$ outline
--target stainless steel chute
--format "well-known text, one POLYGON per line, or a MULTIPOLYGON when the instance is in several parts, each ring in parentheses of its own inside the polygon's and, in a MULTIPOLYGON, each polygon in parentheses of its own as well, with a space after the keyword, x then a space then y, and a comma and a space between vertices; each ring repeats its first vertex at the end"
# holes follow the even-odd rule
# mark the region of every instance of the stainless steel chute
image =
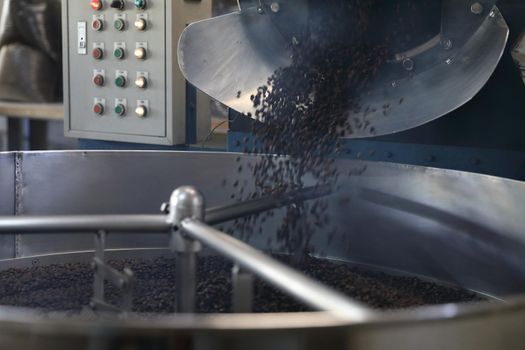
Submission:
MULTIPOLYGON (((475 96, 490 78, 501 58, 507 41, 509 30, 504 19, 492 0, 476 2, 447 0, 438 2, 440 7, 435 15, 441 17, 436 29, 426 31, 426 36, 414 41, 413 47, 404 48, 392 55, 380 77, 372 82, 372 87, 363 91, 360 99, 363 110, 358 113, 351 113, 349 118, 367 122, 374 127, 374 131, 355 128, 349 138, 389 134, 413 128, 436 119, 458 108, 475 96), (382 106, 389 106, 386 116, 382 106), (427 33, 435 33, 430 38, 427 33)), ((283 0, 279 1, 260 1, 258 6, 247 6, 238 12, 190 24, 181 36, 178 51, 180 68, 187 80, 204 92, 232 109, 255 116, 253 104, 250 98, 278 68, 289 67, 292 41, 300 37, 316 19, 316 2, 283 0)), ((377 29, 392 32, 398 28, 388 28, 388 21, 384 21, 386 28, 377 29)), ((418 32, 409 33, 417 38, 418 32)))

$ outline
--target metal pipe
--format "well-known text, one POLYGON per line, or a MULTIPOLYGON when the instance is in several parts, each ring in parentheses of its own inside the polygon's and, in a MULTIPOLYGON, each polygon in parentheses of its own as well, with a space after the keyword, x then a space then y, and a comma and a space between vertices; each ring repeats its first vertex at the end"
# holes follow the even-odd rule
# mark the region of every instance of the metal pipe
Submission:
POLYGON ((197 261, 196 252, 192 251, 187 252, 177 252, 176 269, 176 312, 179 313, 191 313, 195 312, 197 288, 197 279, 196 275, 197 271, 197 261))
POLYGON ((359 322, 367 320, 373 315, 373 311, 359 303, 348 298, 342 294, 335 291, 281 263, 267 256, 261 252, 246 244, 197 220, 187 219, 181 222, 181 227, 187 236, 197 240, 233 261, 242 267, 252 272, 261 278, 316 310, 329 311, 340 317, 353 322, 359 322))
POLYGON ((204 198, 198 190, 192 187, 180 187, 171 195, 169 206, 169 221, 173 224, 171 247, 177 253, 176 272, 176 311, 179 313, 193 313, 196 305, 197 281, 197 254, 201 249, 201 244, 190 237, 184 236, 180 228, 181 222, 188 218, 203 221, 205 213, 205 203, 204 198))
POLYGON ((318 187, 310 187, 282 194, 272 195, 258 199, 240 202, 230 205, 207 209, 205 219, 206 223, 213 225, 229 221, 235 219, 256 214, 289 205, 297 202, 301 202, 317 198, 328 195, 331 191, 329 186, 322 186, 318 187))
POLYGON ((170 231, 171 225, 165 215, 79 215, 77 216, 41 216, 0 217, 0 233, 92 233, 101 230, 108 232, 145 233, 166 233, 170 231))
MULTIPOLYGON (((142 233, 169 233, 172 225, 170 218, 165 215, 75 215, 71 216, 36 216, 0 217, 0 233, 90 233, 102 230, 109 232, 142 233)), ((304 201, 320 197, 330 193, 330 189, 326 186, 323 187, 311 187, 291 192, 209 209, 205 215, 207 224, 213 225, 239 218, 278 208, 297 202, 304 201)))

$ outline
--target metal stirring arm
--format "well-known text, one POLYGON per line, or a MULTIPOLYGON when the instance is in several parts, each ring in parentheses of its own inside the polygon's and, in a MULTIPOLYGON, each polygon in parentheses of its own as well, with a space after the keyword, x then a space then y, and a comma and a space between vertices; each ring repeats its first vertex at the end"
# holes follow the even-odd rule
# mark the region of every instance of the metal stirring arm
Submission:
MULTIPOLYGON (((211 227, 204 222, 205 213, 210 215, 210 221, 217 223, 281 207, 297 202, 319 197, 329 193, 329 188, 315 187, 286 194, 281 194, 247 202, 245 205, 237 204, 206 211, 203 196, 193 187, 181 187, 172 194, 166 215, 150 216, 124 216, 120 215, 108 216, 42 217, 0 218, 0 233, 33 233, 52 232, 87 233, 114 232, 135 233, 144 232, 144 228, 156 232, 172 234, 172 247, 177 253, 177 289, 176 302, 177 312, 190 313, 195 309, 197 255, 203 245, 209 247, 247 271, 251 272, 272 285, 316 310, 330 312, 346 321, 361 322, 373 316, 374 312, 365 306, 341 294, 268 256, 243 242, 211 227)), ((97 278, 94 285, 95 299, 102 297, 103 290, 99 285, 104 282, 102 278, 97 278)), ((103 244, 97 244, 97 255, 103 257, 103 244)), ((124 300, 126 309, 131 307, 131 298, 124 300)), ((110 273, 101 277, 110 278, 114 275, 110 273)), ((101 268, 103 261, 95 260, 101 268)))

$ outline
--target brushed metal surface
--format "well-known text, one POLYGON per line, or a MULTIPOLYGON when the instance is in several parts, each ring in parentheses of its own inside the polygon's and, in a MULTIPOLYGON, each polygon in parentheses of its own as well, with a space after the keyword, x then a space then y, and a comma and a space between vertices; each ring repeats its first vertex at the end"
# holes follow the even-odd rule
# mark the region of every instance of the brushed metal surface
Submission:
MULTIPOLYGON (((346 137, 353 138, 389 134, 416 127, 442 116, 461 106, 477 94, 491 76, 499 62, 506 44, 509 30, 505 21, 496 7, 480 16, 475 16, 468 11, 464 14, 460 6, 458 13, 450 10, 443 12, 450 17, 443 18, 444 30, 460 31, 460 35, 453 36, 458 43, 447 50, 439 43, 444 37, 442 32, 435 42, 421 52, 417 50, 399 55, 410 58, 416 63, 413 70, 400 73, 399 63, 388 64, 388 69, 371 89, 370 95, 362 96, 362 107, 370 106, 370 112, 352 115, 359 118, 361 123, 366 120, 375 130, 357 130, 346 137), (383 115, 383 105, 390 105, 387 115, 383 115), (465 31, 458 30, 457 21, 464 24, 465 31), (472 30, 470 23, 478 23, 477 30, 472 30)), ((265 85, 268 78, 277 69, 291 65, 289 44, 273 23, 270 15, 259 13, 255 7, 238 12, 194 23, 188 26, 181 36, 178 49, 179 65, 186 79, 205 93, 237 111, 255 115, 250 97, 260 85, 265 85), (240 90, 242 96, 236 97, 240 90)), ((459 6, 465 5, 462 1, 447 4, 459 6)))
MULTIPOLYGON (((15 215, 15 159, 14 154, 0 154, 0 215, 15 215)), ((14 258, 14 235, 2 235, 0 238, 0 259, 5 258, 14 258)))

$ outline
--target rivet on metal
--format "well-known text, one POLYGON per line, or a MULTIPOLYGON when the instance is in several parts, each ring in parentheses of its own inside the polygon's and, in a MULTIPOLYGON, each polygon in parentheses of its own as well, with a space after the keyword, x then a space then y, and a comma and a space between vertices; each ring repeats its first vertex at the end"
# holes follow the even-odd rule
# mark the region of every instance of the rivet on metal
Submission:
POLYGON ((494 10, 490 12, 489 15, 492 19, 493 18, 496 16, 496 12, 494 10))
POLYGON ((453 62, 451 58, 449 58, 444 62, 448 65, 452 64, 452 62, 453 62))
POLYGON ((258 13, 260 14, 264 14, 264 11, 262 7, 258 7, 257 10, 258 13))
POLYGON ((483 5, 481 3, 477 2, 476 2, 471 5, 471 13, 476 14, 474 15, 479 15, 483 13, 484 9, 483 5))
POLYGON ((407 59, 404 59, 402 64, 404 69, 408 71, 412 71, 413 70, 415 65, 413 60, 409 58, 405 58, 407 59))
POLYGON ((451 40, 447 38, 443 38, 441 41, 441 44, 445 50, 449 50, 452 49, 453 45, 452 41, 451 40))

